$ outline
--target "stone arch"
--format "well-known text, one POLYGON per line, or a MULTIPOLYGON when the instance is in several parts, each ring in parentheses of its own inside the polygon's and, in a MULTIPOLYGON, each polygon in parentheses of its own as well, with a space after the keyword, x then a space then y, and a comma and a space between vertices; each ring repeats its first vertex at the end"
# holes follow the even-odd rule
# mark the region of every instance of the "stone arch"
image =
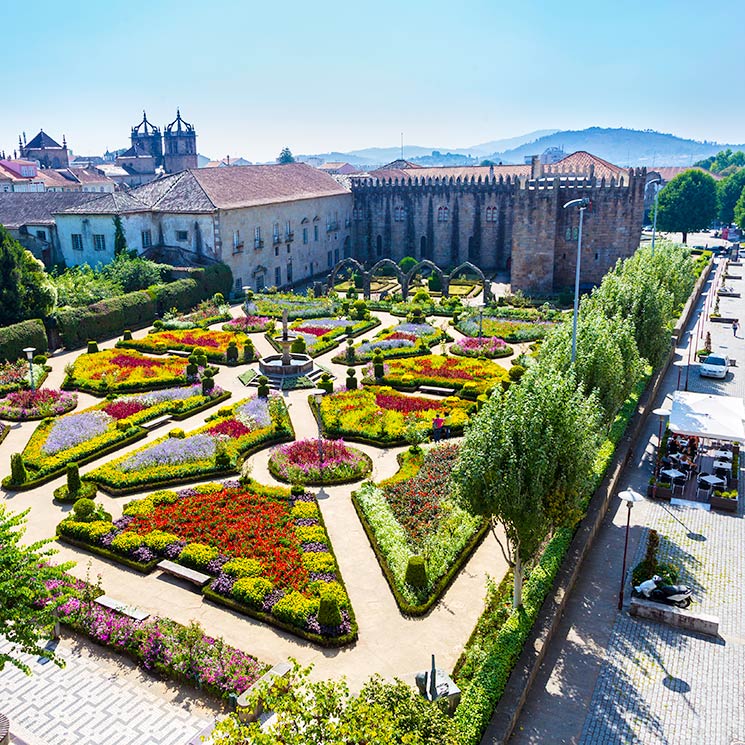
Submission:
POLYGON ((369 270, 369 277, 371 281, 374 277, 378 269, 383 266, 391 266, 402 288, 403 288, 405 281, 405 275, 397 264, 391 258, 383 258, 375 263, 369 270))
POLYGON ((463 262, 453 269, 447 277, 448 284, 457 277, 460 272, 464 270, 469 271, 475 274, 481 279, 483 288, 483 302, 486 303, 490 300, 491 296, 490 285, 481 269, 477 266, 469 261, 463 262))
POLYGON ((334 266, 329 276, 329 291, 334 289, 336 282, 336 278, 340 270, 348 266, 350 266, 361 274, 364 282, 366 273, 363 266, 354 258, 344 258, 334 266))
POLYGON ((442 284, 442 292, 444 297, 448 297, 449 287, 449 277, 433 262, 428 259, 422 259, 405 274, 405 286, 402 281, 402 291, 403 299, 406 300, 408 296, 410 282, 418 272, 423 268, 429 268, 431 272, 438 275, 442 284))

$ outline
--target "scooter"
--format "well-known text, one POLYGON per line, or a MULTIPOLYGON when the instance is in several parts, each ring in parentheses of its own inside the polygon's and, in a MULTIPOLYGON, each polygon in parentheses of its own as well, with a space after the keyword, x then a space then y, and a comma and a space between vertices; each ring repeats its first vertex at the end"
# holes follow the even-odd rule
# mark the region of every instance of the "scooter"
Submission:
POLYGON ((661 576, 655 575, 653 578, 642 583, 634 588, 636 594, 641 597, 657 602, 665 604, 672 605, 682 608, 686 608, 690 605, 692 592, 690 588, 684 585, 663 585, 661 576))

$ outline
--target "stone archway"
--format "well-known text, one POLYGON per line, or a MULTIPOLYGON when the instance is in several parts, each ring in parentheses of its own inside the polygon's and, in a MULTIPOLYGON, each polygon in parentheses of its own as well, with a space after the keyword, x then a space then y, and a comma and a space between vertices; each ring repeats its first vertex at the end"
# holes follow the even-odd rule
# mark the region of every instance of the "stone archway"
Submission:
POLYGON ((385 258, 376 262, 370 269, 367 284, 369 289, 372 280, 376 275, 378 268, 385 266, 390 266, 393 270, 403 291, 404 286, 406 282, 406 276, 396 262, 389 258, 385 258))
POLYGON ((447 277, 448 286, 452 280, 455 279, 460 272, 465 270, 477 275, 481 279, 483 288, 483 303, 485 304, 490 300, 491 296, 490 285, 481 269, 469 261, 465 261, 452 270, 447 277))
POLYGON ((429 268, 431 272, 438 275, 442 284, 442 291, 443 297, 448 297, 449 289, 449 275, 447 275, 433 262, 427 259, 423 259, 411 268, 405 277, 405 287, 402 282, 402 294, 404 302, 407 298, 411 281, 421 268, 429 268))
POLYGON ((333 290, 335 286, 337 276, 340 270, 348 266, 352 267, 355 271, 359 272, 363 279, 363 288, 366 293, 366 297, 369 297, 369 276, 360 262, 353 258, 344 258, 335 265, 329 275, 329 291, 333 290))

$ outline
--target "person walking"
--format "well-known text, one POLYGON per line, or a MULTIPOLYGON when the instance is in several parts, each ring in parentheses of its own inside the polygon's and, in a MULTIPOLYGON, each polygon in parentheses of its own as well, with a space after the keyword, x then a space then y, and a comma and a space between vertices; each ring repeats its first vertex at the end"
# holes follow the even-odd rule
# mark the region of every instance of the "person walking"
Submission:
POLYGON ((737 336, 737 332, 739 328, 739 323, 738 319, 734 319, 732 323, 733 334, 736 338, 737 336))
POLYGON ((433 421, 433 442, 440 442, 443 432, 444 419, 438 415, 433 421))

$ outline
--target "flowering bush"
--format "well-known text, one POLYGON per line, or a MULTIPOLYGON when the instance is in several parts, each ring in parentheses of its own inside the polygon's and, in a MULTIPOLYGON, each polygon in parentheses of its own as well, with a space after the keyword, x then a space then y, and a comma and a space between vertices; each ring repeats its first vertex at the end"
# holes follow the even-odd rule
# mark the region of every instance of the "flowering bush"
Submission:
POLYGON ((544 338, 546 334, 555 324, 547 321, 526 321, 512 320, 496 316, 483 315, 480 322, 479 315, 475 314, 460 319, 456 325, 457 329, 467 336, 478 337, 480 326, 482 335, 498 337, 508 342, 515 343, 533 341, 544 338))
POLYGON ((363 439, 382 444, 405 441, 407 429, 413 426, 421 432, 431 432, 434 419, 439 416, 444 419, 444 425, 450 428, 451 432, 460 433, 475 405, 454 396, 443 399, 427 398, 400 393, 389 387, 366 386, 360 390, 338 391, 321 399, 320 416, 324 429, 329 435, 363 439))
MULTIPOLYGON (((216 386, 207 396, 202 394, 200 385, 166 389, 140 394, 120 396, 77 413, 67 414, 55 419, 45 419, 37 427, 23 451, 22 456, 28 471, 28 480, 35 484, 53 477, 63 471, 68 463, 85 461, 95 457, 96 453, 144 435, 144 431, 139 425, 149 420, 168 414, 186 415, 191 411, 203 408, 225 398, 225 392, 216 386)), ((6 485, 19 486, 24 484, 11 484, 6 480, 6 485)))
POLYGON ((513 352, 512 348, 507 345, 504 340, 498 337, 488 336, 468 338, 467 337, 456 342, 450 348, 450 353, 467 357, 481 357, 494 358, 510 356, 513 352))
POLYGON ((222 330, 230 332, 242 332, 246 334, 251 333, 268 331, 274 324, 274 320, 264 316, 249 315, 236 318, 229 321, 223 325, 222 330))
MULTIPOLYGON (((21 359, 11 362, 0 362, 0 397, 10 392, 19 390, 30 386, 29 368, 29 364, 26 360, 21 359)), ((40 365, 33 363, 32 366, 33 370, 34 386, 39 388, 47 376, 47 370, 44 365, 40 365)))
POLYGON ((161 321, 156 322, 155 327, 168 330, 200 328, 205 328, 210 325, 222 321, 228 321, 231 317, 230 305, 224 304, 217 304, 213 297, 199 303, 191 312, 186 314, 172 313, 166 313, 161 321))
POLYGON ((414 455, 407 452, 403 457, 402 466, 397 475, 377 486, 367 483, 354 494, 354 498, 375 542, 379 560, 387 566, 386 574, 392 581, 397 599, 415 607, 428 605, 444 589, 440 584, 484 525, 483 519, 469 514, 457 506, 451 499, 450 474, 457 458, 458 445, 448 444, 432 448, 424 454, 414 455), (427 585, 417 588, 406 583, 406 570, 412 556, 425 557, 427 585))
POLYGON ((269 471, 277 478, 286 482, 301 484, 345 483, 362 479, 370 473, 372 466, 370 458, 359 450, 346 446, 342 440, 308 439, 293 442, 276 448, 269 459, 269 471))
POLYGON ((255 313, 261 316, 266 316, 280 320, 286 308, 289 320, 294 320, 302 318, 318 318, 333 315, 335 310, 335 304, 328 298, 310 298, 292 293, 274 293, 276 294, 255 295, 245 306, 246 312, 250 314, 255 313))
POLYGON ((256 396, 219 412, 201 427, 181 437, 165 436, 133 452, 102 465, 88 474, 88 478, 107 490, 130 490, 144 486, 188 480, 236 470, 242 455, 263 445, 290 437, 292 429, 287 410, 281 397, 275 396, 266 399, 256 396), (220 461, 220 453, 225 457, 220 461))
POLYGON ((321 317, 308 320, 295 321, 291 326, 293 334, 302 337, 305 342, 307 353, 314 357, 322 354, 338 345, 340 340, 346 333, 347 328, 351 326, 352 334, 358 334, 375 327, 379 323, 378 319, 357 321, 328 317, 321 317))
MULTIPOLYGON (((116 346, 120 348, 128 348, 156 354, 163 354, 169 349, 192 352, 196 347, 202 348, 210 361, 221 363, 226 362, 226 355, 229 343, 234 341, 240 350, 249 338, 245 333, 218 330, 192 329, 165 331, 151 331, 145 338, 119 341, 116 346)), ((239 360, 244 359, 239 354, 239 360)))
POLYGON ((77 357, 65 382, 64 386, 94 393, 122 392, 127 391, 143 391, 153 388, 186 383, 186 372, 187 360, 175 357, 159 358, 143 355, 136 351, 114 349, 91 353, 84 353, 77 357))
POLYGON ((69 393, 54 389, 36 389, 34 390, 22 390, 9 393, 4 399, 0 399, 0 417, 6 419, 17 421, 23 421, 61 415, 73 410, 77 404, 77 394, 69 393))
POLYGON ((316 634, 328 638, 345 636, 353 629, 350 614, 344 611, 342 624, 333 628, 320 628, 317 617, 320 593, 327 588, 336 598, 340 608, 349 609, 349 604, 315 500, 309 494, 293 498, 285 488, 263 487, 254 483, 244 486, 232 481, 184 489, 179 492, 158 492, 126 504, 123 517, 115 521, 77 522, 72 514, 58 525, 59 536, 68 536, 88 544, 91 550, 105 550, 136 561, 143 549, 150 552, 150 558, 161 556, 195 567, 215 577, 209 590, 210 597, 224 597, 239 603, 246 611, 257 613, 266 621, 275 618, 296 628, 299 632, 316 634))
POLYGON ((345 355, 338 355, 332 360, 341 363, 358 364, 371 360, 375 351, 380 350, 385 358, 427 354, 429 348, 445 337, 442 330, 427 323, 400 323, 395 326, 382 330, 370 341, 362 342, 354 347, 355 361, 348 360, 345 355))
POLYGON ((428 355, 409 359, 391 360, 386 364, 383 381, 391 385, 400 385, 408 387, 415 387, 421 385, 432 385, 453 388, 474 396, 487 391, 508 378, 507 370, 490 360, 485 360, 434 355, 428 355))

